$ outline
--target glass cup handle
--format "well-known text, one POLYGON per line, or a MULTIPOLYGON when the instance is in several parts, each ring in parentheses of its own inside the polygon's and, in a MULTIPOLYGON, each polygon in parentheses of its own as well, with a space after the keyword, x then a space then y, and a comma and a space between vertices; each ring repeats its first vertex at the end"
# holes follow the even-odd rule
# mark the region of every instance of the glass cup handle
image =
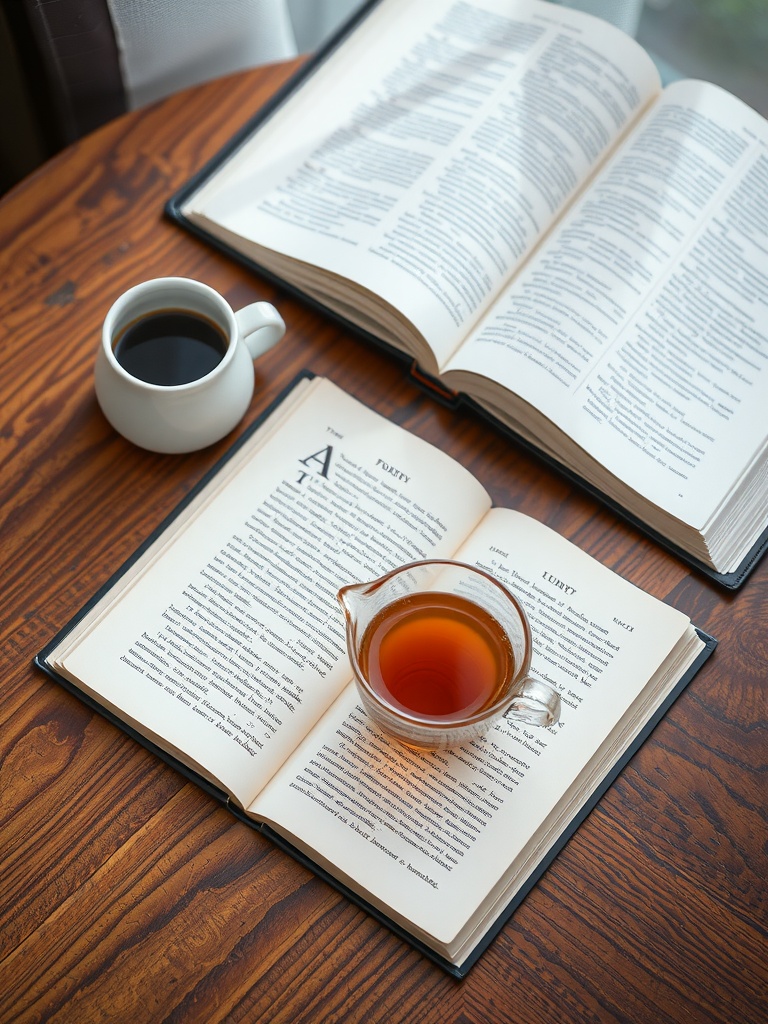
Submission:
POLYGON ((547 684, 532 676, 528 676, 523 682, 508 709, 505 713, 505 717, 513 718, 535 726, 550 726, 556 724, 559 719, 561 704, 559 693, 547 684))

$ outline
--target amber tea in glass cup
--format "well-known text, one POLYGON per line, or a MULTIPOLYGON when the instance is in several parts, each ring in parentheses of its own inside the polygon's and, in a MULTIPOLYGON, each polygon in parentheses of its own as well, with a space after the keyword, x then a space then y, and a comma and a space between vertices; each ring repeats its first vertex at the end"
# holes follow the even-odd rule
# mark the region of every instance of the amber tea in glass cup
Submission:
POLYGON ((409 746, 427 750, 457 746, 482 734, 502 714, 535 725, 552 725, 559 719, 560 697, 553 688, 529 675, 532 651, 531 630, 525 611, 513 593, 493 576, 475 567, 454 561, 428 560, 405 565, 372 582, 342 587, 337 596, 345 615, 348 651, 362 703, 373 720, 386 733, 409 746))

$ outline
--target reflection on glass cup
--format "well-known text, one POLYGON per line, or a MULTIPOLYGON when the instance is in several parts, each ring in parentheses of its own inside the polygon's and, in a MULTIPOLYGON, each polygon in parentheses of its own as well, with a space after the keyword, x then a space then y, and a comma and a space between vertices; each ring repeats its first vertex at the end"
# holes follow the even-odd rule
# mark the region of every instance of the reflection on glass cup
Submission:
POLYGON ((532 651, 531 632, 525 611, 510 590, 483 570, 458 562, 430 560, 407 564, 371 582, 342 587, 337 596, 345 614, 348 651, 360 696, 367 713, 383 731, 411 747, 430 750, 457 746, 478 736, 502 715, 534 725, 552 725, 559 719, 560 697, 553 688, 529 675, 532 651))

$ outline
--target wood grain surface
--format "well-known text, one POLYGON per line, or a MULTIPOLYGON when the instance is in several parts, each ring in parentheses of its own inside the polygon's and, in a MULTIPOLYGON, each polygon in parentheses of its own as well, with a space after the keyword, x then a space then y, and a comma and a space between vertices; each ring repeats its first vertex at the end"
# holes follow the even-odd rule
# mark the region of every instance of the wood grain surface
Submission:
POLYGON ((764 563, 736 596, 720 591, 471 415, 450 413, 410 383, 399 364, 163 219, 163 204, 268 98, 297 65, 278 65, 208 83, 113 122, 55 158, 0 201, 0 520, 2 667, 0 751, 0 1022, 345 1022, 429 1024, 634 1022, 638 1024, 759 1024, 768 1020, 768 944, 766 940, 766 734, 768 566, 764 563), (93 363, 103 317, 118 293, 144 279, 165 275, 195 276, 221 291, 235 307, 261 297, 277 303, 289 326, 285 341, 257 363, 257 392, 244 426, 304 367, 328 376, 378 410, 456 456, 482 479, 497 503, 516 507, 549 524, 636 584, 681 608, 721 645, 464 981, 455 981, 34 668, 32 658, 193 486, 239 432, 206 451, 184 456, 153 455, 125 443, 105 422, 93 397, 93 363))

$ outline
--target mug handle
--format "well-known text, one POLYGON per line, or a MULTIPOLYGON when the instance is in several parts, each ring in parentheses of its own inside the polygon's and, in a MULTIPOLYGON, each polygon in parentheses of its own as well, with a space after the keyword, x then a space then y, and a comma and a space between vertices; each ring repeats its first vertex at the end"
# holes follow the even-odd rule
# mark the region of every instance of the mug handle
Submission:
POLYGON ((529 724, 546 727, 556 724, 560 717, 561 702, 559 693, 547 684, 532 676, 528 676, 522 683, 518 691, 504 716, 529 724))
POLYGON ((235 319, 237 323, 240 335, 253 359, 263 354, 275 345, 284 336, 286 328, 283 319, 275 307, 267 302, 261 301, 249 305, 235 312, 235 319))

